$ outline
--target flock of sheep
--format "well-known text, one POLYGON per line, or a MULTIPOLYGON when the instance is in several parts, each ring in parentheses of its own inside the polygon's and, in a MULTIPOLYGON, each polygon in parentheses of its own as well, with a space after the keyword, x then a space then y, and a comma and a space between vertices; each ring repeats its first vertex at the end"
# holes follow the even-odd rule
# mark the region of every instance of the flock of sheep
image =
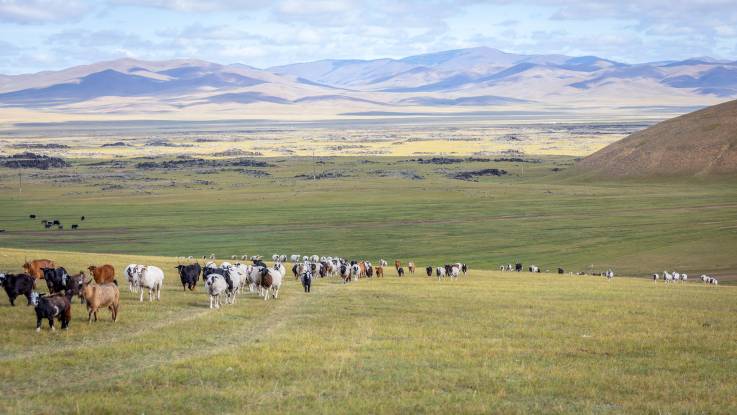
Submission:
MULTIPOLYGON (((676 272, 669 273, 668 271, 663 271, 662 279, 663 279, 665 284, 669 284, 677 282, 683 283, 688 281, 688 275, 684 273, 683 274, 676 272)), ((713 285, 718 285, 718 281, 717 278, 709 276, 702 274, 700 278, 703 283, 713 285)), ((653 273, 651 277, 653 282, 657 282, 662 277, 657 273, 653 273)))

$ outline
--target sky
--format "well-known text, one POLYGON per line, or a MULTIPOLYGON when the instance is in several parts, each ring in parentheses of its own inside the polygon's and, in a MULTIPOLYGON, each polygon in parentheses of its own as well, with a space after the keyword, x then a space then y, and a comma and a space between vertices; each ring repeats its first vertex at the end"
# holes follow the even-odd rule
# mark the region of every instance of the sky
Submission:
POLYGON ((290 63, 327 59, 352 59, 399 58, 417 54, 469 47, 486 46, 514 53, 539 54, 593 55, 629 63, 673 60, 706 56, 737 61, 737 0, 629 0, 607 1, 575 0, 279 0, 275 1, 255 0, 0 0, 0 73, 15 74, 61 69, 72 66, 125 57, 153 60, 177 58, 197 58, 220 63, 241 63, 262 68, 290 63))

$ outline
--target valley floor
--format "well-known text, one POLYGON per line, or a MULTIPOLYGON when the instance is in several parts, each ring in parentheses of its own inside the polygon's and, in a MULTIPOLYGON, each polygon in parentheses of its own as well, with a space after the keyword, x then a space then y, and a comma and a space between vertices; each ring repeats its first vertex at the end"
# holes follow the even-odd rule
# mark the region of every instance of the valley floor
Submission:
POLYGON ((667 286, 642 279, 619 277, 608 283, 604 278, 472 270, 470 275, 452 283, 418 275, 398 279, 392 271, 382 280, 362 280, 345 286, 334 279, 317 280, 311 294, 305 294, 297 282, 288 277, 278 300, 266 302, 248 293, 221 310, 210 310, 201 286, 194 292, 183 292, 173 267, 178 263, 174 258, 7 249, 0 251, 0 270, 16 271, 26 257, 51 257, 74 273, 92 263, 110 262, 120 271, 128 263, 150 263, 162 267, 167 274, 161 303, 141 303, 123 286, 120 319, 113 325, 107 312, 101 312, 101 321, 88 325, 83 319, 86 313, 76 302, 69 331, 35 333, 34 310, 22 304, 11 309, 4 297, 0 303, 0 323, 5 331, 0 342, 0 384, 4 397, 0 402, 0 413, 78 412, 83 413, 403 413, 737 413, 737 316, 734 309, 737 287, 709 287, 696 282, 667 286))

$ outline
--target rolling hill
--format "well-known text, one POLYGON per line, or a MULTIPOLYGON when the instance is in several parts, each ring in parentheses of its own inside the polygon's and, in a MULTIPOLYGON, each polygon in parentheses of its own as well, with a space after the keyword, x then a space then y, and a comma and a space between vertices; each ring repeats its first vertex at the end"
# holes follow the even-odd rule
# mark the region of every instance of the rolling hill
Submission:
POLYGON ((646 129, 633 134, 594 153, 577 163, 577 170, 585 172, 592 172, 599 176, 618 177, 688 176, 720 175, 737 173, 737 100, 707 108, 665 121, 646 129))

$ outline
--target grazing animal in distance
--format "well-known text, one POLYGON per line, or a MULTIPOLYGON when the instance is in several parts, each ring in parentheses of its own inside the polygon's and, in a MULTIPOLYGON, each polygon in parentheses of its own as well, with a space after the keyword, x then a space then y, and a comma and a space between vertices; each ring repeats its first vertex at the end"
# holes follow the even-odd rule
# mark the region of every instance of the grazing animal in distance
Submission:
POLYGON ((451 266, 450 271, 448 274, 451 280, 452 281, 458 278, 460 274, 460 268, 454 265, 455 266, 451 266))
POLYGON ((11 306, 15 306, 15 299, 21 295, 27 297, 28 305, 32 305, 32 294, 35 282, 35 278, 25 274, 4 274, 0 273, 0 285, 2 285, 8 296, 11 306))
POLYGON ((415 272, 415 266, 414 262, 409 261, 407 267, 408 265, 408 270, 410 274, 414 274, 415 272))
POLYGON ((82 287, 80 291, 80 296, 83 297, 87 305, 88 315, 88 323, 91 323, 94 315, 94 321, 97 321, 97 311, 101 308, 107 308, 111 311, 113 323, 117 321, 120 295, 117 283, 91 284, 93 280, 87 281, 83 278, 82 283, 82 287))
POLYGON ((378 266, 376 267, 375 268, 375 273, 377 278, 383 278, 384 276, 383 266, 378 266))
POLYGON ((302 274, 300 279, 304 289, 304 292, 307 293, 311 292, 312 276, 312 275, 311 271, 307 270, 305 270, 302 274))
POLYGON ((399 267, 397 270, 398 277, 403 277, 405 273, 403 267, 399 267))
POLYGON ((85 220, 85 216, 81 216, 80 220, 83 221, 85 220))
POLYGON ((295 263, 294 263, 292 267, 292 272, 294 279, 298 279, 304 267, 303 264, 295 263))
POLYGON ((31 219, 36 219, 36 215, 34 214, 30 214, 29 217, 31 219))
POLYGON ((188 265, 179 265, 175 268, 178 270, 183 288, 184 292, 188 289, 192 292, 196 287, 196 285, 199 279, 199 275, 201 271, 200 263, 196 263, 188 265))
POLYGON ((425 270, 428 277, 431 277, 433 272, 433 270, 432 266, 427 266, 425 270))
POLYGON ((102 284, 113 283, 116 285, 118 284, 115 278, 115 271, 113 266, 109 264, 106 264, 99 267, 92 265, 87 268, 91 273, 94 279, 97 284, 102 284))
POLYGON ((340 275, 343 280, 344 284, 348 282, 351 282, 351 266, 348 265, 344 263, 340 265, 340 275))
POLYGON ((651 276, 652 279, 655 284, 659 278, 659 274, 657 273, 653 273, 651 276))
POLYGON ((71 227, 72 230, 77 230, 79 226, 78 224, 72 224, 71 227))
POLYGON ((469 268, 466 263, 462 263, 464 264, 461 264, 461 270, 464 276, 469 272, 469 268))
POLYGON ((515 271, 517 272, 521 272, 522 270, 522 264, 520 263, 516 263, 515 266, 515 271))
POLYGON ((33 292, 32 297, 37 320, 36 327, 38 333, 41 329, 41 324, 43 319, 48 319, 50 329, 55 331, 54 323, 54 319, 60 320, 62 329, 67 329, 71 320, 71 305, 70 296, 58 293, 47 296, 33 292))
POLYGON ((28 261, 23 264, 23 268, 27 274, 37 279, 43 279, 43 268, 56 268, 56 265, 54 261, 46 259, 38 259, 34 260, 28 261))
POLYGON ((401 266, 401 261, 399 260, 395 260, 395 269, 398 270, 401 266))
POLYGON ((374 274, 374 268, 370 262, 369 261, 365 261, 365 265, 366 275, 368 278, 372 278, 374 274))
POLYGON ((559 274, 563 274, 565 273, 564 269, 559 267, 560 268, 557 268, 558 275, 559 274))
POLYGON ((436 267, 435 272, 436 270, 436 275, 439 281, 440 280, 446 276, 446 271, 445 267, 436 267))
POLYGON ((380 266, 384 267, 388 266, 388 262, 386 260, 382 259, 381 258, 379 262, 380 266))

